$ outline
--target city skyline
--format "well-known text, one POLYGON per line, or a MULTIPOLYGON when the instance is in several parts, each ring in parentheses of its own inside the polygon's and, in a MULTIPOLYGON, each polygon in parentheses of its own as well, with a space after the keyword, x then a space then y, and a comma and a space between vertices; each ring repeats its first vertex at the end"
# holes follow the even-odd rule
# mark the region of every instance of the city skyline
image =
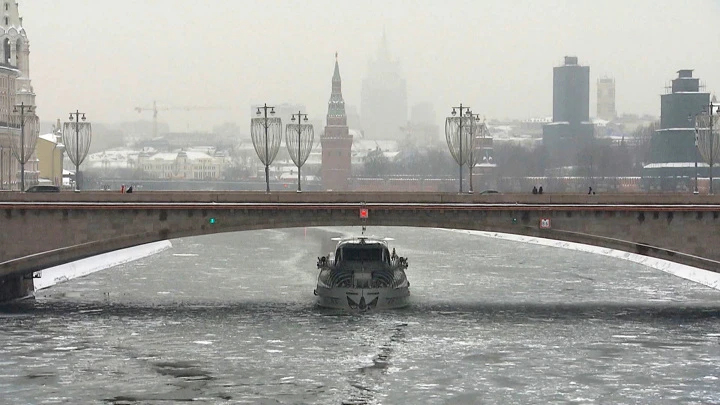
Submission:
POLYGON ((158 120, 170 122, 170 131, 206 129, 230 121, 249 128, 249 106, 263 102, 304 104, 312 116, 324 116, 335 51, 343 68, 343 94, 348 106, 359 107, 362 83, 385 30, 393 58, 398 61, 407 84, 408 106, 431 101, 439 119, 449 114, 450 106, 462 102, 488 118, 517 119, 552 116, 552 68, 561 65, 564 55, 576 56, 590 68, 590 112, 595 112, 596 78, 607 76, 616 79, 617 113, 660 115, 660 95, 677 70, 693 68, 712 94, 720 87, 719 56, 701 49, 715 49, 720 41, 713 25, 720 14, 720 4, 709 0, 695 0, 688 4, 667 4, 660 8, 653 1, 591 1, 516 2, 511 5, 496 1, 412 2, 335 2, 320 0, 300 4, 282 3, 205 1, 200 8, 193 0, 168 0, 111 2, 20 0, 20 11, 31 44, 31 75, 37 96, 38 113, 45 122, 65 117, 68 111, 80 108, 95 122, 152 120, 152 114, 135 112, 134 107, 148 107, 155 100, 166 105, 218 107, 222 109, 162 111, 158 120), (679 19, 681 15, 692 15, 694 19, 679 19))

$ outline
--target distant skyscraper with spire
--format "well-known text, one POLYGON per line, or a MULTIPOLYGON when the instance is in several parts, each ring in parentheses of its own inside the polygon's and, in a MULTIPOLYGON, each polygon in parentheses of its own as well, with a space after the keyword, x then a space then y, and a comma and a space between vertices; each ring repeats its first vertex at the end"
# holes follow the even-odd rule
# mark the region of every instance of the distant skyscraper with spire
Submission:
POLYGON ((407 126, 407 114, 408 110, 406 82, 401 76, 398 63, 392 60, 389 52, 385 32, 383 32, 382 40, 375 59, 370 62, 367 77, 362 81, 361 100, 361 109, 360 113, 365 139, 399 140, 404 137, 403 127, 407 126))
POLYGON ((345 105, 342 95, 337 51, 335 55, 336 60, 332 80, 332 88, 329 102, 326 126, 321 139, 322 156, 321 173, 323 186, 326 190, 343 191, 348 189, 349 178, 351 177, 351 159, 352 137, 349 133, 345 105))

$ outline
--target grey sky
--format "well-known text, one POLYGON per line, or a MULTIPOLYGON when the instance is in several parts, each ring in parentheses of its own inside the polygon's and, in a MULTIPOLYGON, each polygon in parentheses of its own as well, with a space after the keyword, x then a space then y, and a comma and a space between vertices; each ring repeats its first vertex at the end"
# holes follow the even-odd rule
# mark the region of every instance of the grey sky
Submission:
POLYGON ((595 80, 604 74, 616 78, 617 112, 659 115, 659 95, 678 69, 692 68, 712 92, 720 89, 720 1, 712 0, 480 1, 381 0, 351 1, 323 0, 290 1, 186 0, 18 0, 31 45, 31 73, 41 120, 65 119, 69 111, 78 108, 94 121, 109 122, 152 117, 149 113, 138 114, 132 107, 149 106, 154 99, 166 105, 218 106, 221 110, 161 112, 160 120, 170 122, 172 130, 208 128, 216 123, 231 121, 249 127, 249 105, 256 103, 304 103, 312 119, 326 115, 335 51, 339 56, 345 102, 359 109, 361 81, 366 74, 369 59, 376 51, 385 27, 391 55, 399 61, 407 82, 409 106, 422 101, 432 101, 439 119, 460 101, 489 118, 522 118, 552 115, 552 67, 560 64, 564 55, 578 55, 581 64, 591 66, 591 115, 595 115, 595 80))

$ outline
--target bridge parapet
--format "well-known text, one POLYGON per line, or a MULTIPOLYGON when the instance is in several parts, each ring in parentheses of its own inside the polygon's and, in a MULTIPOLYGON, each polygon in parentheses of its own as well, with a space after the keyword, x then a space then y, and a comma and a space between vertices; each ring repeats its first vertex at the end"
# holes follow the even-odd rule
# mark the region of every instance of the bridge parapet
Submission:
POLYGON ((176 202, 201 203, 205 202, 286 203, 443 203, 554 204, 627 204, 650 205, 673 204, 697 204, 701 205, 720 204, 720 195, 700 195, 669 193, 650 194, 646 193, 608 193, 592 195, 573 193, 547 193, 540 195, 534 195, 530 193, 466 194, 427 192, 274 192, 198 191, 137 191, 126 195, 116 191, 90 191, 76 192, 64 191, 59 193, 36 193, 0 192, 0 202, 134 202, 176 202))

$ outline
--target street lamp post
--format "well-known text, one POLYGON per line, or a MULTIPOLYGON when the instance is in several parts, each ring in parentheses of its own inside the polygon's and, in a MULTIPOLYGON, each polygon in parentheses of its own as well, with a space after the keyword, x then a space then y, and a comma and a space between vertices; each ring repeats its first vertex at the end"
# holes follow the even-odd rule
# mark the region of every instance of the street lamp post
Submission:
MULTIPOLYGON (((295 122, 297 115, 297 120, 298 124, 297 129, 298 143, 297 147, 298 153, 299 157, 301 153, 301 142, 302 126, 299 120, 303 119, 306 123, 308 121, 307 114, 302 114, 299 110, 297 114, 292 114, 291 122, 295 122)), ((301 167, 299 164, 298 169, 298 192, 301 192, 301 167)))
POLYGON ((693 194, 699 194, 698 183, 698 143, 699 131, 697 123, 697 118, 698 114, 693 115, 688 115, 688 121, 694 124, 694 130, 695 134, 694 141, 695 146, 694 155, 694 164, 695 172, 694 189, 693 194))
POLYGON ((301 168, 309 156, 313 146, 314 138, 314 133, 313 126, 307 123, 308 119, 307 114, 299 113, 293 114, 291 120, 292 124, 288 124, 286 128, 286 137, 285 139, 289 154, 298 169, 298 185, 297 192, 301 192, 301 168), (306 124, 302 124, 303 120, 306 124), (296 122, 297 117, 297 124, 293 124, 296 122), (294 132, 296 132, 296 138, 294 132))
POLYGON ((25 156, 25 116, 26 112, 31 115, 34 109, 32 105, 25 105, 23 101, 21 104, 15 106, 13 112, 16 113, 19 111, 20 115, 20 127, 21 131, 20 138, 20 159, 19 159, 21 167, 21 191, 25 191, 25 163, 27 162, 27 158, 25 156))
POLYGON ((454 118, 459 111, 457 126, 458 125, 457 137, 458 149, 456 152, 453 144, 456 138, 452 132, 454 130, 450 116, 446 120, 446 139, 451 150, 450 150, 459 166, 459 193, 462 193, 462 171, 465 161, 465 156, 470 151, 465 151, 464 155, 463 150, 463 144, 464 142, 462 129, 463 125, 463 118, 469 118, 471 113, 470 108, 461 104, 457 107, 452 107, 451 114, 454 118))
POLYGON ((79 123, 81 119, 83 122, 86 120, 85 113, 81 113, 78 109, 76 112, 69 113, 69 121, 71 122, 75 119, 75 133, 76 137, 75 142, 75 154, 76 158, 75 164, 76 168, 75 173, 75 192, 80 190, 79 186, 80 172, 79 167, 81 162, 79 150, 79 144, 80 146, 79 137, 80 126, 79 123))
POLYGON ((270 165, 279 151, 282 135, 282 126, 280 118, 268 117, 268 111, 272 117, 275 114, 274 107, 265 105, 257 108, 257 115, 259 118, 251 118, 251 134, 253 145, 257 154, 261 161, 265 166, 266 192, 270 193, 269 180, 269 169, 270 165), (264 116, 260 111, 264 110, 264 116))
POLYGON ((475 145, 475 131, 476 127, 475 122, 480 122, 479 114, 475 114, 470 111, 470 122, 471 126, 470 135, 471 138, 470 143, 470 147, 468 163, 469 169, 469 194, 473 194, 473 170, 476 163, 474 155, 475 145))
POLYGON ((720 153, 720 145, 715 144, 714 121, 720 117, 720 104, 716 104, 712 102, 703 107, 703 111, 696 115, 696 137, 698 145, 698 149, 704 159, 709 165, 709 178, 710 182, 709 189, 709 194, 713 194, 713 167, 716 159, 720 153), (703 126, 697 124, 697 117, 703 120, 703 126), (707 123, 704 122, 707 118, 707 123), (701 131, 704 136, 701 136, 701 131))
POLYGON ((708 105, 709 109, 708 110, 710 138, 710 150, 711 152, 709 158, 709 174, 710 186, 709 193, 713 195, 713 167, 715 155, 714 144, 713 146, 715 136, 713 130, 713 115, 716 111, 720 115, 720 105, 714 104, 711 101, 708 105))
MULTIPOLYGON (((265 104, 257 109, 257 115, 261 115, 261 108, 264 112, 264 119, 265 141, 264 143, 265 147, 265 156, 267 157, 269 153, 268 146, 268 108, 272 117, 275 114, 274 107, 270 107, 265 104)), ((265 165, 266 190, 267 194, 270 192, 269 183, 269 164, 270 164, 269 160, 266 160, 265 165)))

